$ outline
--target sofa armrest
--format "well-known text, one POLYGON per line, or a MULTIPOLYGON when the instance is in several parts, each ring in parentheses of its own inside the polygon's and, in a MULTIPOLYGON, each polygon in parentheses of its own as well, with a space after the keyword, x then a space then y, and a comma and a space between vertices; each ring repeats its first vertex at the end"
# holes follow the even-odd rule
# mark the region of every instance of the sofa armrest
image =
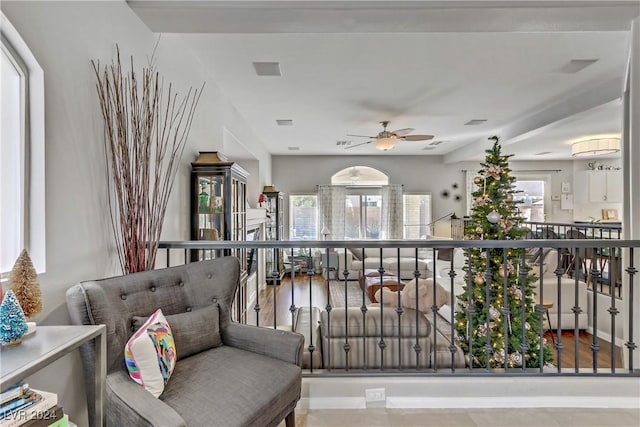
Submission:
MULTIPOLYGON (((352 270, 353 256, 352 252, 348 248, 343 250, 337 250, 336 254, 338 259, 337 269, 339 277, 342 277, 342 275, 345 270, 349 271, 352 270), (346 254, 346 263, 345 260, 345 252, 346 254)), ((331 266, 334 267, 336 266, 331 266)))
POLYGON ((233 322, 229 322, 227 326, 221 330, 222 341, 226 345, 278 359, 301 366, 302 360, 302 353, 304 342, 304 337, 298 333, 248 325, 243 325, 233 322))
POLYGON ((131 380, 125 371, 117 371, 108 375, 106 379, 107 411, 107 425, 132 426, 149 426, 186 427, 186 423, 178 413, 160 399, 156 398, 140 385, 131 380))

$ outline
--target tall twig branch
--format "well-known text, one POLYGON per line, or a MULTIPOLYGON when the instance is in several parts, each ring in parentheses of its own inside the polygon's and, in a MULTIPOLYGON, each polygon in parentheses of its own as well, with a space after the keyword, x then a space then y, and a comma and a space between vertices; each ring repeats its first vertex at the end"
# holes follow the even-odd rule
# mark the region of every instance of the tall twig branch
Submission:
POLYGON ((130 69, 124 72, 121 64, 119 47, 116 45, 116 56, 110 66, 101 67, 99 61, 91 61, 97 82, 96 86, 104 127, 105 160, 107 164, 107 175, 108 205, 118 256, 123 272, 128 273, 153 269, 169 197, 204 85, 199 89, 189 88, 185 97, 181 97, 174 91, 170 82, 165 98, 164 81, 155 70, 155 46, 148 66, 140 74, 136 74, 132 56, 130 60, 130 69))

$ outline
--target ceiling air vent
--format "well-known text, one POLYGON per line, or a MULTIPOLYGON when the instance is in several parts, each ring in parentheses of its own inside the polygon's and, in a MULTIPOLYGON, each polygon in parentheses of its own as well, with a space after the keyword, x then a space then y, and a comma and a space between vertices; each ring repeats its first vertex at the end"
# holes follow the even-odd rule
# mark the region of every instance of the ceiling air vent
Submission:
POLYGON ((253 65, 258 76, 281 76, 280 64, 277 62, 253 62, 253 65))
POLYGON ((486 119, 473 119, 464 124, 467 126, 478 125, 485 123, 488 120, 486 119))
POLYGON ((598 61, 597 59, 573 59, 568 63, 563 66, 559 69, 559 72, 564 73, 571 74, 576 73, 582 70, 598 61))
POLYGON ((545 155, 553 153, 548 151, 544 151, 542 152, 537 153, 534 155, 540 156, 545 155))
POLYGON ((286 148, 290 151, 299 151, 300 149, 300 147, 296 146, 290 146, 286 148))
POLYGON ((293 120, 289 119, 280 119, 276 120, 277 125, 282 126, 292 126, 293 124, 293 120))
POLYGON ((347 146, 351 145, 351 141, 347 140, 338 140, 337 142, 336 140, 336 145, 339 146, 347 146))
POLYGON ((431 141, 433 142, 429 143, 429 146, 434 146, 434 147, 439 145, 445 142, 446 141, 440 140, 436 140, 438 141, 431 141))
POLYGON ((432 146, 425 146, 427 147, 423 147, 422 150, 425 151, 433 150, 436 148, 432 146))

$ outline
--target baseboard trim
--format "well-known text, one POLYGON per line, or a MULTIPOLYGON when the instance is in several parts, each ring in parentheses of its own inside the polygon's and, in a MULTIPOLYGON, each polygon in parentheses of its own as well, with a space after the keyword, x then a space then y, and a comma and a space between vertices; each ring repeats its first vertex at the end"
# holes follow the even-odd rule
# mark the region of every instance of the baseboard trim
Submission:
MULTIPOLYGON (((608 342, 609 343, 611 343, 612 339, 611 335, 609 333, 599 330, 598 331, 598 337, 608 342)), ((624 347, 625 341, 624 339, 620 337, 616 337, 616 346, 625 348, 624 347)), ((585 331, 592 335, 593 335, 594 329, 591 325, 585 331)))
POLYGON ((370 388, 386 388, 386 408, 449 408, 562 407, 621 408, 640 409, 640 394, 639 379, 635 377, 546 377, 542 378, 526 377, 489 378, 417 377, 340 377, 336 378, 303 378, 302 396, 298 407, 304 409, 357 409, 366 408, 365 391, 370 388))

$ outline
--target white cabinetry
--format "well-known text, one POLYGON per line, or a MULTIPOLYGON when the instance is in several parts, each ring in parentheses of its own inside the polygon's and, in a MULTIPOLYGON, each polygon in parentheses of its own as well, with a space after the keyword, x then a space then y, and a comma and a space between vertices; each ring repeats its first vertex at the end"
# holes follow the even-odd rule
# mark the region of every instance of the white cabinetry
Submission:
POLYGON ((622 203, 622 175, 621 171, 611 171, 590 170, 586 171, 580 171, 575 174, 574 187, 578 201, 583 202, 618 203, 622 203))

